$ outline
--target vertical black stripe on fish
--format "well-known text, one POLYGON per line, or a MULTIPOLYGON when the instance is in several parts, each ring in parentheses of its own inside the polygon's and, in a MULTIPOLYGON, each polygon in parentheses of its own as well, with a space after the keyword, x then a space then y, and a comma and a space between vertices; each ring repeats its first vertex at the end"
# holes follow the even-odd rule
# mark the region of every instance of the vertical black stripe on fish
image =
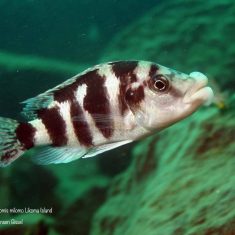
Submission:
POLYGON ((74 97, 74 95, 79 85, 85 84, 91 80, 94 82, 93 78, 93 74, 97 72, 98 70, 99 69, 95 69, 93 70, 87 72, 87 73, 80 75, 79 74, 74 82, 59 89, 54 91, 54 100, 60 103, 68 101, 72 101, 74 97))
POLYGON ((51 140, 53 146, 61 146, 66 145, 68 140, 66 134, 66 124, 64 120, 60 114, 59 109, 56 107, 52 108, 46 109, 40 109, 37 114, 38 114, 38 116, 42 121, 42 122, 47 130, 51 140))
POLYGON ((54 94, 54 100, 60 103, 68 101, 72 101, 73 97, 74 97, 74 93, 76 90, 78 86, 78 82, 76 79, 75 82, 60 89, 55 91, 54 94))
POLYGON ((128 104, 131 108, 138 107, 139 103, 143 100, 145 96, 144 91, 144 87, 142 86, 137 87, 139 88, 133 89, 128 89, 127 94, 126 92, 126 97, 125 97, 128 104))
POLYGON ((128 108, 128 106, 125 100, 125 94, 127 90, 128 85, 137 81, 137 78, 135 73, 135 69, 136 69, 138 65, 138 61, 125 61, 123 62, 119 61, 121 62, 117 62, 109 63, 112 65, 112 69, 115 75, 120 81, 119 90, 119 94, 118 98, 119 102, 119 109, 121 114, 123 115, 128 108))
POLYGON ((79 86, 86 84, 88 88, 90 98, 86 98, 86 102, 83 102, 83 106, 87 108, 87 111, 91 114, 95 121, 97 128, 99 128, 104 135, 108 137, 111 136, 112 131, 109 131, 109 129, 113 129, 111 121, 111 117, 109 124, 106 120, 104 129, 104 123, 100 122, 97 118, 96 114, 110 115, 109 106, 107 109, 107 99, 103 99, 103 98, 100 94, 102 90, 97 91, 98 86, 97 85, 99 81, 99 77, 97 73, 99 69, 95 69, 83 74, 78 76, 76 80, 72 83, 54 92, 54 100, 60 103, 68 101, 71 105, 71 109, 70 113, 75 133, 80 143, 86 146, 90 146, 94 144, 92 144, 92 137, 90 129, 88 124, 83 113, 82 107, 78 103, 75 97, 75 94, 79 86), (102 109, 101 105, 104 105, 103 111, 102 109), (109 128, 105 127, 109 125, 109 128), (95 113, 100 112, 102 113, 95 113))
POLYGON ((81 145, 88 147, 93 145, 92 140, 92 136, 90 131, 89 126, 85 118, 83 111, 81 107, 75 98, 75 96, 71 102, 70 111, 70 113, 72 122, 75 134, 76 134, 77 138, 81 145))
POLYGON ((157 65, 156 64, 152 64, 150 68, 149 75, 150 79, 155 76, 157 72, 159 69, 157 65))
POLYGON ((33 147, 34 145, 34 138, 36 130, 30 123, 20 123, 16 129, 15 131, 16 135, 16 138, 19 140, 23 147, 23 149, 29 149, 33 147))
POLYGON ((75 94, 80 84, 84 83, 86 81, 79 76, 75 82, 69 85, 64 87, 61 89, 54 92, 54 100, 61 103, 64 102, 69 102, 70 104, 70 111, 71 121, 73 126, 74 132, 80 144, 85 146, 88 147, 93 145, 91 132, 89 128, 89 126, 86 120, 82 109, 78 102, 77 102, 75 94))
MULTIPOLYGON (((89 112, 95 122, 96 127, 97 127, 105 138, 110 138, 112 135, 114 131, 114 123, 112 118, 111 113, 109 98, 107 89, 105 86, 105 77, 102 76, 98 74, 98 70, 89 73, 89 75, 93 79, 86 79, 85 82, 87 86, 87 90, 86 95, 84 98, 83 105, 84 109, 89 112)), ((89 76, 87 75, 83 75, 83 80, 87 76, 89 76)))

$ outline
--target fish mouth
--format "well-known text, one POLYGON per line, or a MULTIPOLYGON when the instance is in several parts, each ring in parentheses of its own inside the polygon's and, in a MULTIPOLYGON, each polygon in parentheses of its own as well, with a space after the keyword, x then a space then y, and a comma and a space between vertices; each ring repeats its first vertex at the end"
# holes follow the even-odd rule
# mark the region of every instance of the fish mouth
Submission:
POLYGON ((187 104, 198 103, 196 104, 201 105, 203 104, 207 106, 211 104, 213 100, 214 96, 213 92, 211 88, 207 86, 208 82, 208 78, 203 74, 199 72, 193 72, 189 74, 190 78, 188 79, 194 79, 195 81, 194 85, 192 87, 185 95, 183 102, 187 104))

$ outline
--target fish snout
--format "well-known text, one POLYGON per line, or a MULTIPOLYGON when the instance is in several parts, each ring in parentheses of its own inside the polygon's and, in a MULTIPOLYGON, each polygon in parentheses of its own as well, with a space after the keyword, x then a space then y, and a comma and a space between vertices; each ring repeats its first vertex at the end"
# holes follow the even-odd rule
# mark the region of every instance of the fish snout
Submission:
POLYGON ((183 100, 184 103, 193 103, 196 101, 200 101, 200 103, 206 105, 210 105, 212 101, 214 96, 213 92, 211 88, 206 86, 208 83, 208 79, 203 73, 197 72, 193 72, 189 74, 189 77, 195 81, 192 87, 186 94, 183 100))
POLYGON ((194 79, 195 79, 197 86, 199 86, 199 88, 206 86, 208 83, 208 79, 203 73, 199 72, 193 72, 189 74, 190 77, 194 79))

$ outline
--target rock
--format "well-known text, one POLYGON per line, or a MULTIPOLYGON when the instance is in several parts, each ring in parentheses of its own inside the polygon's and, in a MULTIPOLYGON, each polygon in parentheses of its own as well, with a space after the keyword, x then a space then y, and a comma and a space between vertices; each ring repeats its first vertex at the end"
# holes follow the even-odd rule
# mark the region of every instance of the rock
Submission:
POLYGON ((106 188, 93 188, 88 192, 78 199, 71 205, 62 213, 57 218, 55 227, 57 231, 60 234, 67 235, 74 234, 89 235, 91 224, 92 219, 95 212, 100 206, 104 202, 106 195, 106 188))
POLYGON ((30 235, 50 235, 51 233, 49 234, 49 230, 48 226, 41 221, 37 223, 37 224, 29 226, 29 225, 20 225, 13 226, 3 229, 1 229, 0 234, 3 235, 20 235, 25 234, 30 235))
POLYGON ((103 175, 110 176, 108 177, 113 177, 127 169, 131 161, 131 152, 135 144, 127 144, 129 145, 120 146, 122 147, 112 150, 112 154, 110 154, 110 151, 108 151, 104 153, 99 157, 97 157, 97 163, 103 175))
POLYGON ((53 208, 53 215, 59 212, 60 205, 55 190, 57 184, 57 180, 55 176, 51 172, 44 168, 40 166, 34 164, 26 159, 21 159, 21 161, 18 161, 17 164, 13 164, 11 168, 11 172, 8 179, 9 195, 9 203, 8 208, 14 208, 14 207, 18 209, 25 208, 39 209, 40 207, 53 208))

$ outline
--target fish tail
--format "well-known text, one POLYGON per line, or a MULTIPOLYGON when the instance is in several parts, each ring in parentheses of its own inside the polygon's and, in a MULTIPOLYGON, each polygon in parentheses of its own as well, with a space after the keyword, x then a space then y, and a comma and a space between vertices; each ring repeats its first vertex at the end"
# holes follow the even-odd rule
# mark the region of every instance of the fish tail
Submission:
POLYGON ((0 167, 4 167, 10 164, 22 155, 27 149, 31 148, 32 142, 31 144, 29 139, 32 137, 30 134, 33 130, 31 124, 25 123, 21 123, 15 120, 7 118, 4 118, 0 117, 0 167), (30 130, 31 127, 31 132, 30 130))

